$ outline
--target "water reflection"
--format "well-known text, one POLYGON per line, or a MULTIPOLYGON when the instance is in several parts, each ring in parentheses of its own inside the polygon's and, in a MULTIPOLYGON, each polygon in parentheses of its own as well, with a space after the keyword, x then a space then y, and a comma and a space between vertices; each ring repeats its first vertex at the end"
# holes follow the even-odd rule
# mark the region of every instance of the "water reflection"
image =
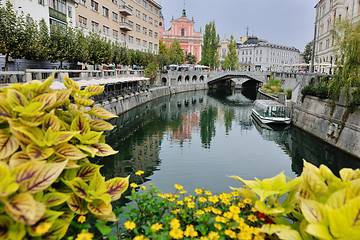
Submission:
POLYGON ((217 91, 200 91, 184 93, 170 96, 155 100, 123 114, 112 122, 117 127, 107 135, 107 140, 115 150, 120 151, 116 155, 98 159, 98 163, 105 166, 100 170, 108 178, 131 175, 130 181, 140 184, 142 180, 133 174, 140 169, 145 171, 144 181, 151 181, 163 191, 171 191, 175 183, 185 185, 188 191, 200 187, 205 187, 216 193, 228 190, 228 186, 239 184, 226 176, 235 174, 247 179, 272 177, 283 170, 288 177, 293 177, 301 173, 303 158, 317 165, 323 163, 329 166, 335 172, 344 167, 359 168, 360 164, 359 160, 343 153, 332 147, 294 127, 287 129, 269 129, 260 125, 251 118, 252 105, 257 91, 221 89, 217 91))

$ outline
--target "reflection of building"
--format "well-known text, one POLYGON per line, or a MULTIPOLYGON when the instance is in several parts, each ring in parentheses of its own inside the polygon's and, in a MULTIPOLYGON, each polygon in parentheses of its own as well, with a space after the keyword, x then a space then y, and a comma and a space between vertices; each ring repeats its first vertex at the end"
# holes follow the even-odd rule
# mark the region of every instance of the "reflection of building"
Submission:
POLYGON ((158 135, 151 135, 153 136, 149 136, 140 143, 136 144, 132 150, 132 154, 133 156, 131 160, 133 169, 136 171, 139 170, 149 170, 153 168, 157 165, 158 165, 159 159, 159 148, 161 143, 161 139, 162 137, 158 135))
POLYGON ((241 70, 254 71, 258 70, 267 71, 277 71, 282 70, 284 64, 295 64, 299 63, 300 51, 294 47, 292 47, 276 44, 270 43, 265 40, 261 40, 256 37, 252 36, 247 37, 245 42, 237 42, 237 53, 239 58, 239 62, 241 70))
POLYGON ((336 59, 334 43, 335 39, 331 32, 334 30, 334 24, 338 21, 345 19, 350 19, 354 22, 358 22, 360 15, 360 1, 346 0, 319 0, 315 7, 316 8, 315 31, 315 54, 314 54, 316 66, 315 67, 318 72, 330 73, 333 65, 334 67, 336 59))
POLYGON ((182 141, 187 139, 191 139, 191 133, 199 127, 200 112, 199 111, 195 111, 190 114, 191 115, 186 114, 183 118, 182 124, 180 126, 177 130, 176 132, 171 131, 171 139, 174 139, 182 141))
POLYGON ((202 33, 195 31, 194 27, 195 21, 188 19, 186 14, 186 10, 184 7, 182 15, 180 18, 171 21, 171 28, 164 32, 163 36, 163 40, 169 47, 174 40, 177 39, 184 51, 185 55, 189 53, 196 56, 197 63, 201 60, 201 51, 202 37, 202 33))

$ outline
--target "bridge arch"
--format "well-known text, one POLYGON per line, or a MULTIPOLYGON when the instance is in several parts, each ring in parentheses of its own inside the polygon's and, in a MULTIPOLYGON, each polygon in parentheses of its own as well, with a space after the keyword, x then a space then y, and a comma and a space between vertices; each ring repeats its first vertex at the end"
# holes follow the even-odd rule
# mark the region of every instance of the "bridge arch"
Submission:
POLYGON ((189 82, 190 78, 190 76, 188 75, 185 76, 185 81, 189 82))
POLYGON ((182 75, 179 75, 177 79, 178 82, 181 82, 182 80, 182 75))
POLYGON ((199 78, 200 82, 203 82, 204 80, 204 75, 201 75, 199 78))
POLYGON ((197 81, 197 75, 193 75, 192 80, 193 82, 197 81))
POLYGON ((162 82, 162 86, 166 86, 168 81, 167 82, 167 78, 166 77, 162 77, 161 82, 162 82))

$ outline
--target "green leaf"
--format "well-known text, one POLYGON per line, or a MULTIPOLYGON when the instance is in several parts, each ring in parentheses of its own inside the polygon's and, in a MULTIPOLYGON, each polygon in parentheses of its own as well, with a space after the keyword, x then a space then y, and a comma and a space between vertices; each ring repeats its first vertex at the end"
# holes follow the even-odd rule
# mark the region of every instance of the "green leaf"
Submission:
POLYGON ((107 144, 97 143, 98 144, 94 144, 91 146, 95 148, 99 150, 98 151, 96 154, 98 156, 102 157, 112 155, 117 153, 118 151, 113 150, 112 147, 107 144))
POLYGON ((71 124, 70 130, 76 132, 80 132, 82 134, 86 133, 90 131, 90 126, 88 122, 79 114, 74 119, 71 124))
POLYGON ((101 166, 97 165, 98 164, 94 164, 88 163, 90 164, 85 164, 81 165, 81 166, 78 171, 76 175, 76 176, 81 178, 85 181, 89 181, 93 179, 96 174, 99 173, 99 170, 101 166))
POLYGON ((69 206, 70 210, 77 214, 82 215, 84 215, 88 213, 88 211, 85 206, 84 201, 81 197, 80 199, 76 194, 71 194, 68 200, 67 201, 67 205, 69 206))
POLYGON ((95 225, 96 227, 103 236, 104 236, 112 231, 112 228, 107 226, 104 222, 98 220, 95 225))
POLYGON ((100 107, 93 107, 88 113, 91 115, 95 116, 101 119, 106 119, 117 118, 118 116, 100 107))
POLYGON ((42 201, 47 207, 51 207, 59 205, 65 202, 66 202, 69 197, 69 194, 62 193, 58 192, 54 192, 52 193, 48 193, 44 196, 42 201))
POLYGON ((90 197, 89 199, 88 191, 89 187, 85 182, 84 180, 79 177, 77 177, 70 181, 66 181, 67 185, 71 188, 76 195, 81 198, 86 200, 87 201, 91 201, 90 197))
POLYGON ((54 147, 55 153, 65 158, 67 158, 71 160, 78 160, 87 157, 86 153, 85 155, 81 150, 70 144, 64 143, 54 147))
POLYGON ((4 132, 0 130, 0 159, 4 159, 12 155, 19 147, 20 143, 18 139, 14 136, 9 134, 5 134, 4 132))
POLYGON ((311 223, 307 226, 306 230, 310 235, 314 236, 319 239, 326 240, 332 240, 334 239, 331 235, 327 227, 318 223, 311 223))
POLYGON ((107 188, 108 189, 106 193, 107 193, 111 196, 111 200, 113 201, 118 200, 121 196, 121 194, 125 192, 129 185, 129 180, 130 174, 128 177, 124 178, 119 178, 119 177, 111 179, 105 182, 105 184, 107 188))
POLYGON ((18 106, 22 106, 25 107, 28 103, 28 102, 25 96, 19 92, 13 89, 8 89, 7 92, 7 102, 11 108, 14 108, 18 106))

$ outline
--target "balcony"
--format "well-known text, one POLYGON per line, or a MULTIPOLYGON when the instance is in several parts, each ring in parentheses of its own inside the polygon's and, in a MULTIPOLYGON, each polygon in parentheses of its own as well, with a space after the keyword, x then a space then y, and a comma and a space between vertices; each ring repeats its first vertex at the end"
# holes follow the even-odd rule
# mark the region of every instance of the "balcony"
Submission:
POLYGON ((66 18, 66 14, 65 14, 54 9, 50 7, 49 8, 49 16, 61 21, 66 23, 67 19, 66 18))
POLYGON ((120 22, 120 26, 119 26, 121 30, 128 31, 132 31, 133 29, 133 24, 132 24, 125 22, 120 22))
POLYGON ((133 15, 133 9, 128 6, 124 4, 123 4, 119 6, 119 12, 122 14, 127 15, 125 16, 132 15, 133 15))

